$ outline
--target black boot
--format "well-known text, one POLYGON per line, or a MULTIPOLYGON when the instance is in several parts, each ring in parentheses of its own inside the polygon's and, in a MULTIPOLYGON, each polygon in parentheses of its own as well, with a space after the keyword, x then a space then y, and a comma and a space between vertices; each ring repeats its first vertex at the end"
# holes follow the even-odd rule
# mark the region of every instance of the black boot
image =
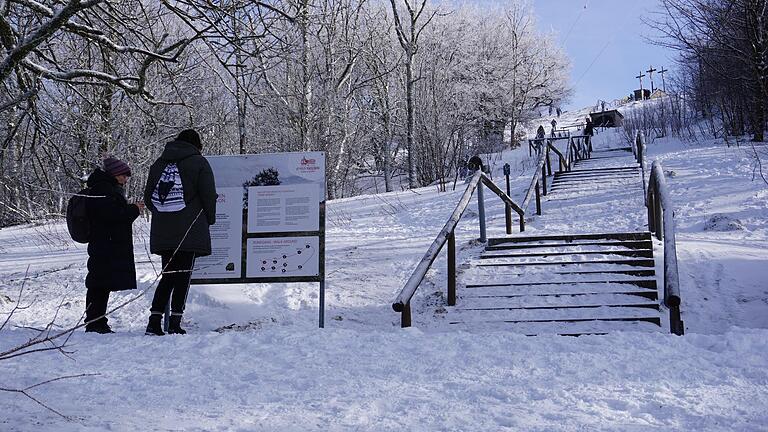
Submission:
POLYGON ((181 335, 188 333, 184 329, 180 328, 182 317, 181 315, 175 315, 171 314, 170 319, 168 330, 168 334, 183 334, 181 335))
POLYGON ((114 332, 105 321, 96 321, 85 326, 85 332, 93 332, 101 334, 105 334, 114 333, 114 332))
POLYGON ((145 335, 149 335, 162 336, 166 334, 162 330, 162 314, 151 314, 149 320, 145 333, 145 335))

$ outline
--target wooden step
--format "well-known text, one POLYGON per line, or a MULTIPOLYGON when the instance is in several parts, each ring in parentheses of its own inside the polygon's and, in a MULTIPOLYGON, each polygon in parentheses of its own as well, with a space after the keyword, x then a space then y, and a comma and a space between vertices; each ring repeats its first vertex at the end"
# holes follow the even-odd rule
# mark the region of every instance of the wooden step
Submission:
POLYGON ((605 175, 585 176, 563 177, 556 177, 551 184, 554 186, 565 183, 573 183, 578 184, 591 183, 624 181, 635 180, 639 180, 639 171, 638 173, 618 174, 605 175))
POLYGON ((659 311, 661 306, 657 303, 629 303, 627 304, 598 304, 576 305, 563 305, 541 306, 524 306, 514 307, 510 306, 484 307, 474 307, 456 308, 455 312, 488 311, 519 311, 523 310, 528 311, 554 311, 580 309, 592 309, 607 308, 612 309, 627 308, 650 309, 659 311))
POLYGON ((601 240, 605 239, 616 240, 633 240, 637 241, 644 240, 651 240, 651 232, 632 232, 628 233, 608 233, 586 234, 573 234, 551 235, 532 236, 520 237, 510 237, 488 238, 488 246, 494 246, 506 243, 514 243, 516 244, 528 242, 559 241, 571 242, 579 240, 601 240))
POLYGON ((480 267, 530 266, 569 265, 609 264, 617 264, 642 267, 654 267, 654 259, 635 259, 633 260, 603 260, 581 261, 545 261, 527 262, 505 263, 486 263, 476 264, 480 267))
POLYGON ((615 317, 576 318, 568 319, 504 319, 490 320, 456 321, 451 321, 448 323, 453 325, 462 324, 503 323, 515 324, 530 323, 530 324, 539 323, 584 323, 589 322, 594 323, 601 322, 645 322, 654 324, 659 327, 661 326, 661 321, 660 317, 630 316, 619 316, 615 317))
POLYGON ((479 259, 508 258, 544 257, 555 256, 584 255, 610 255, 652 258, 653 254, 652 250, 633 250, 629 251, 625 250, 590 250, 588 251, 578 251, 556 252, 530 253, 519 254, 511 253, 485 254, 481 255, 479 259))
POLYGON ((660 324, 653 322, 639 321, 605 321, 597 322, 593 321, 573 322, 511 323, 496 321, 497 322, 476 323, 450 322, 452 327, 469 332, 478 332, 501 331, 521 333, 528 336, 549 335, 572 336, 595 335, 603 335, 616 332, 662 332, 660 324))
POLYGON ((553 179, 552 184, 554 185, 567 182, 576 183, 597 182, 615 181, 624 180, 633 180, 640 177, 640 171, 636 172, 626 171, 628 172, 601 174, 586 175, 566 176, 558 176, 553 179))
POLYGON ((584 271, 573 271, 553 272, 559 274, 620 274, 632 276, 655 276, 655 270, 651 269, 652 270, 606 270, 584 271))
POLYGON ((640 167, 594 167, 596 168, 582 169, 574 169, 567 171, 556 173, 558 178, 571 176, 575 176, 588 174, 603 173, 623 173, 632 172, 630 173, 640 172, 640 167))
POLYGON ((475 322, 493 321, 516 322, 574 322, 590 320, 598 321, 619 319, 626 320, 638 320, 649 319, 660 320, 659 311, 653 308, 645 307, 617 307, 599 306, 592 308, 518 309, 486 310, 460 310, 453 308, 447 310, 447 318, 452 321, 475 322))
POLYGON ((501 244, 494 246, 489 246, 485 248, 486 251, 503 250, 518 250, 532 248, 567 248, 581 246, 592 246, 621 247, 632 249, 652 249, 653 245, 652 241, 587 241, 583 242, 556 243, 548 244, 531 244, 527 245, 521 244, 501 244))
MULTIPOLYGON (((466 283, 463 288, 472 289, 497 287, 534 287, 539 286, 548 288, 565 285, 577 290, 582 289, 580 285, 597 285, 605 287, 605 289, 613 289, 612 285, 622 286, 623 285, 631 285, 649 289, 657 289, 656 279, 621 279, 617 280, 581 280, 559 281, 532 281, 510 282, 498 282, 492 281, 480 283, 466 283)), ((569 293, 566 289, 563 293, 569 293)), ((591 289, 596 290, 593 286, 591 289)))
POLYGON ((573 192, 581 192, 589 194, 595 194, 615 192, 627 188, 631 188, 642 189, 642 184, 639 178, 637 180, 630 182, 617 182, 617 181, 602 183, 595 183, 589 182, 582 184, 561 184, 553 186, 548 192, 560 192, 564 193, 573 192))
POLYGON ((649 302, 648 299, 655 299, 652 294, 658 294, 650 291, 647 296, 642 296, 608 293, 599 293, 588 295, 562 295, 503 297, 505 296, 462 296, 457 299, 457 304, 454 310, 493 309, 508 309, 529 308, 540 309, 560 307, 595 307, 609 305, 620 306, 651 304, 655 308, 659 306, 659 302, 649 302))
MULTIPOLYGON (((649 269, 638 270, 628 269, 617 269, 614 267, 609 267, 605 269, 589 270, 578 269, 559 271, 548 271, 547 275, 610 275, 614 278, 618 276, 622 278, 626 276, 628 280, 633 280, 637 277, 651 277, 655 276, 655 269, 649 269)), ((488 274, 482 277, 486 278, 490 275, 500 277, 528 277, 536 275, 541 275, 541 271, 531 272, 526 272, 524 268, 522 272, 505 272, 501 273, 494 269, 483 269, 475 267, 470 267, 465 273, 464 278, 476 272, 484 272, 488 274)))
POLYGON ((519 299, 529 301, 538 297, 545 298, 553 298, 558 299, 567 297, 574 298, 592 298, 603 295, 618 295, 626 297, 628 296, 645 298, 651 300, 659 300, 659 293, 655 290, 622 290, 599 292, 583 292, 567 294, 555 293, 544 293, 530 294, 526 293, 514 294, 488 294, 484 293, 469 295, 462 295, 460 298, 462 303, 466 301, 487 299, 491 301, 498 301, 502 299, 519 299))
POLYGON ((592 154, 598 154, 614 152, 632 152, 632 148, 630 147, 614 147, 616 148, 612 148, 605 150, 593 150, 592 154))

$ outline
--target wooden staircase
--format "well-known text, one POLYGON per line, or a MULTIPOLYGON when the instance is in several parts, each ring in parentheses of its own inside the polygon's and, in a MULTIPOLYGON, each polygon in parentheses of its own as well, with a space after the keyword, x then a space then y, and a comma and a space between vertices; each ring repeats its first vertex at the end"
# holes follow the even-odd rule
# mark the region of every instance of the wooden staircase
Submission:
POLYGON ((653 255, 653 244, 650 233, 640 232, 503 238, 489 239, 488 245, 480 257, 465 266, 456 307, 448 310, 447 319, 451 325, 475 328, 479 327, 504 329, 529 334, 555 333, 564 335, 603 334, 613 331, 661 331, 662 320, 653 255))
MULTIPOLYGON (((522 237, 518 235, 489 239, 484 252, 461 268, 456 306, 446 310, 445 317, 450 326, 472 330, 480 328, 513 331, 530 335, 551 333, 565 335, 602 334, 617 331, 666 331, 658 286, 651 234, 647 232, 579 233, 522 237)), ((555 173, 547 201, 582 201, 588 205, 601 198, 598 194, 644 194, 639 165, 633 157, 630 148, 593 151, 591 159, 577 160, 569 171, 555 173)), ((643 212, 643 208, 633 208, 622 210, 643 212)))

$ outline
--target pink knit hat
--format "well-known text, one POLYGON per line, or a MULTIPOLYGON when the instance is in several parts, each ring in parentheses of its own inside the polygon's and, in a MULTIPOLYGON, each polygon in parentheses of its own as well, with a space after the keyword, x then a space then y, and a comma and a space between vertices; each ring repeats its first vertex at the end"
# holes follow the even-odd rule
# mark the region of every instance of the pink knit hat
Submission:
POLYGON ((120 175, 124 175, 131 176, 131 171, 129 166, 125 162, 113 157, 109 157, 103 160, 104 171, 115 177, 120 175))

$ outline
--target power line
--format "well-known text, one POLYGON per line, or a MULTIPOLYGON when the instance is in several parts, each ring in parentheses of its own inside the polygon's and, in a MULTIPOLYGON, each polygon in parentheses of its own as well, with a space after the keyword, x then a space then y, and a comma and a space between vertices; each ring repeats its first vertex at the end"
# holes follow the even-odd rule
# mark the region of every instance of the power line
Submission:
POLYGON ((563 40, 563 46, 566 43, 573 29, 574 29, 576 25, 583 13, 587 8, 587 3, 585 0, 584 6, 580 11, 576 18, 574 20, 566 35, 563 40))
POLYGON ((598 59, 609 45, 610 45, 611 41, 609 40, 610 41, 606 41, 606 42, 602 48, 595 57, 587 68, 577 80, 574 85, 574 87, 576 86, 591 68, 598 59))

